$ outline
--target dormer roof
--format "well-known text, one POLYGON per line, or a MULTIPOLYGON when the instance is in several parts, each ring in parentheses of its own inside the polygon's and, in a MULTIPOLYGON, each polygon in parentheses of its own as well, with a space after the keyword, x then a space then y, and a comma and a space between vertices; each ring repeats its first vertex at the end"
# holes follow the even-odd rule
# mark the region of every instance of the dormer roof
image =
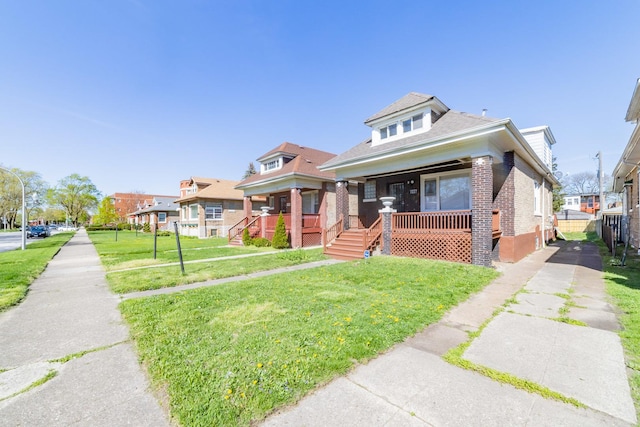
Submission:
POLYGON ((441 113, 449 110, 449 108, 433 95, 423 94, 415 92, 411 92, 373 115, 366 119, 364 123, 368 125, 378 120, 388 117, 406 110, 417 108, 424 106, 430 103, 434 104, 435 110, 441 113))
POLYGON ((280 155, 290 158, 292 160, 283 164, 281 168, 267 173, 257 173, 248 177, 237 185, 236 188, 243 189, 266 182, 270 182, 287 179, 295 176, 308 178, 318 180, 333 180, 334 176, 334 172, 319 171, 318 166, 335 157, 335 154, 307 147, 302 146, 288 142, 285 142, 256 159, 262 161, 276 157, 280 155))

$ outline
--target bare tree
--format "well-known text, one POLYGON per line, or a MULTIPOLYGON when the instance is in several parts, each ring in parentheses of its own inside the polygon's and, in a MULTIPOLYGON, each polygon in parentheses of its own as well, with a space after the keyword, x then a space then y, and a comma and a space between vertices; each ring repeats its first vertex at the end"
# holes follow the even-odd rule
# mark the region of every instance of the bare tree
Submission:
POLYGON ((596 172, 586 171, 584 172, 580 172, 575 174, 567 175, 563 178, 562 182, 564 193, 568 195, 573 195, 596 194, 599 192, 599 184, 596 172))

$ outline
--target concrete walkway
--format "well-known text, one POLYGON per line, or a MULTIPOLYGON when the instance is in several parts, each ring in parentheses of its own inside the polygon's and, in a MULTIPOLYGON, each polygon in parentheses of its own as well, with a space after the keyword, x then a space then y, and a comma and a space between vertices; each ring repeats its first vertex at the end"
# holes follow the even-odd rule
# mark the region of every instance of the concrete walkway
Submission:
MULTIPOLYGON (((371 362, 334 381, 301 400, 299 404, 276 413, 264 421, 263 426, 436 426, 483 425, 548 426, 633 425, 637 422, 626 375, 622 348, 616 331, 619 326, 605 296, 599 253, 593 244, 563 243, 534 253, 517 264, 497 266, 504 274, 483 290, 451 311, 440 321, 371 362), (447 363, 440 357, 453 347, 469 340, 468 332, 477 330, 490 320, 462 356, 469 361, 540 384, 583 403, 584 409, 532 394, 447 363), (588 327, 559 322, 561 316, 587 323, 588 327), (510 301, 498 316, 493 312, 510 301)), ((39 279, 34 282, 24 303, 0 315, 0 372, 0 412, 0 426, 59 426, 80 425, 103 426, 169 426, 169 420, 153 395, 139 365, 117 307, 120 298, 108 291, 97 253, 82 229, 62 248, 39 279), (43 384, 23 391, 52 372, 57 375, 43 384)), ((126 295, 139 297, 217 284, 240 279, 231 278, 174 288, 126 295)), ((307 265, 264 272, 260 275, 314 266, 307 265)))
POLYGON ((485 289, 451 311, 440 321, 369 363, 358 367, 346 376, 337 379, 303 399, 296 405, 272 415, 262 426, 599 426, 636 426, 637 420, 626 373, 622 347, 617 333, 618 324, 605 296, 600 257, 596 245, 575 242, 561 243, 537 252, 516 264, 499 266, 505 273, 485 289), (579 401, 586 407, 580 408, 524 391, 474 372, 450 365, 440 357, 450 349, 469 340, 468 331, 477 331, 489 318, 490 321, 464 353, 463 358, 476 364, 531 381, 579 401), (552 320, 563 317, 584 322, 589 326, 580 326, 552 320), (506 303, 505 310, 492 318, 494 311, 506 303))
POLYGON ((31 286, 27 298, 18 306, 0 314, 0 426, 170 426, 161 407, 149 391, 149 385, 142 371, 117 307, 119 299, 108 290, 105 280, 105 275, 97 254, 85 231, 81 229, 57 254, 40 277, 31 286), (54 374, 53 378, 43 384, 23 391, 36 382, 54 374), (78 357, 66 360, 72 354, 78 357))

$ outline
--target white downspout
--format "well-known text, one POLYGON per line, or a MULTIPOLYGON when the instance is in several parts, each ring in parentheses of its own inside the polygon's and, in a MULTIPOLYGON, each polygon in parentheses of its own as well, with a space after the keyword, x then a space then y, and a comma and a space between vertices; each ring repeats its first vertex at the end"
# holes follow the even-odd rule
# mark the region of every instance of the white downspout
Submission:
POLYGON ((541 214, 542 212, 541 221, 541 233, 542 237, 541 242, 541 248, 545 249, 546 245, 546 232, 545 211, 546 213, 545 206, 545 199, 546 195, 545 184, 545 179, 543 175, 541 175, 541 190, 540 194, 541 200, 541 214))

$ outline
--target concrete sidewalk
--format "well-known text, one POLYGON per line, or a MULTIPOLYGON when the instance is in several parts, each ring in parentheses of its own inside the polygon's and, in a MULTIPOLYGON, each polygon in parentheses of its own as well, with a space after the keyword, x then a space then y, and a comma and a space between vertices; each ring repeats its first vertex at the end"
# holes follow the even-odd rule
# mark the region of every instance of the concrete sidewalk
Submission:
POLYGON ((626 373, 622 346, 616 332, 618 325, 612 309, 606 301, 599 254, 596 245, 574 242, 561 242, 533 254, 516 264, 499 266, 504 274, 485 289, 451 311, 440 321, 369 363, 358 367, 346 376, 337 379, 303 399, 296 405, 272 415, 262 426, 556 426, 636 426, 637 420, 626 373), (493 380, 483 375, 448 364, 440 356, 450 349, 469 340, 467 332, 477 331, 488 319, 492 319, 464 353, 463 358, 477 364, 532 381, 581 402, 585 409, 542 397, 493 380), (561 317, 582 321, 587 327, 557 321, 561 317), (504 311, 492 318, 493 312, 508 301, 504 311))
POLYGON ((18 306, 0 314, 0 426, 119 426, 124 425, 147 426, 170 426, 169 422, 157 401, 149 391, 149 384, 139 365, 134 349, 129 341, 128 330, 121 318, 117 307, 119 299, 108 290, 103 269, 96 252, 85 231, 81 229, 57 254, 40 277, 31 285, 27 298, 18 306), (54 373, 53 378, 43 384, 23 391, 34 383, 54 373), (73 355, 78 356, 69 360, 56 361, 73 355))
MULTIPOLYGON (((263 426, 355 426, 564 425, 568 426, 633 425, 637 422, 627 380, 616 318, 605 297, 599 253, 595 245, 565 242, 536 252, 516 264, 498 265, 503 275, 449 313, 440 321, 381 356, 311 394, 295 405, 269 417, 263 426), (452 348, 469 340, 468 332, 477 330, 490 320, 462 356, 468 361, 535 382, 584 403, 585 409, 541 397, 446 363, 441 356, 452 348), (586 323, 588 327, 559 322, 561 316, 586 323), (511 302, 499 315, 491 316, 507 301, 511 302)), ((0 412, 0 426, 134 425, 139 426, 170 426, 170 421, 150 391, 117 308, 120 297, 109 292, 96 251, 82 229, 54 258, 40 278, 32 284, 27 299, 17 307, 0 314, 0 372, 0 412), (23 391, 52 372, 57 375, 43 384, 23 391)), ((233 278, 129 295, 139 297, 238 280, 233 278)))

